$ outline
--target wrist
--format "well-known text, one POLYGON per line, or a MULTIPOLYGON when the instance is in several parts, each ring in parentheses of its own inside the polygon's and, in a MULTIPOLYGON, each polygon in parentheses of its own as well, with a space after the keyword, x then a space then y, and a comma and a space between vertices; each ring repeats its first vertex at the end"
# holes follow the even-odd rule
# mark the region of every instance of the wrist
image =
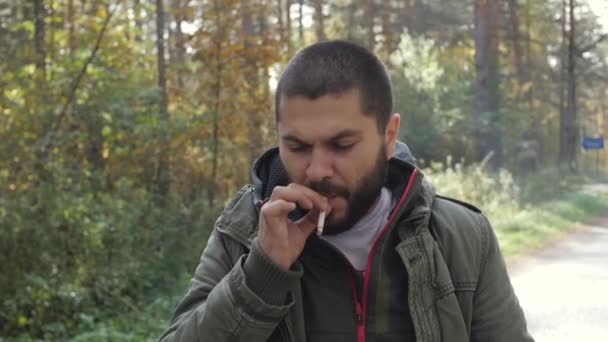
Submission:
POLYGON ((298 269, 297 270, 283 269, 281 265, 271 260, 269 256, 264 253, 258 239, 255 239, 252 244, 251 250, 243 265, 243 270, 245 274, 247 286, 266 303, 273 305, 281 305, 286 300, 288 291, 298 282, 302 275, 302 271, 298 269))
MULTIPOLYGON (((276 267, 283 271, 288 271, 291 267, 295 261, 291 261, 284 257, 283 253, 282 253, 275 248, 265 245, 261 240, 257 240, 259 241, 259 252, 272 263, 276 267)), ((253 251, 253 245, 252 248, 253 251)))

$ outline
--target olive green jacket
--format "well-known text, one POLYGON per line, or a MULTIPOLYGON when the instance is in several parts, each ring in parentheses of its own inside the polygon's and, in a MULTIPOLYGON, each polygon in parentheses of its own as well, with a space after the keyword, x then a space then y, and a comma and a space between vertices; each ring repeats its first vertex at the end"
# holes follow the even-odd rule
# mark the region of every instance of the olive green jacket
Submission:
MULTIPOLYGON (((399 268, 381 270, 388 273, 407 272, 407 305, 417 342, 463 341, 523 342, 533 341, 527 331, 524 315, 512 288, 496 237, 487 219, 474 206, 436 195, 433 188, 411 162, 411 155, 404 152, 405 145, 399 143, 398 152, 391 162, 387 184, 399 200, 392 213, 390 221, 385 230, 393 233, 399 241, 393 249, 401 263, 399 268)), ((287 182, 283 170, 277 165, 278 155, 276 148, 261 156, 254 169, 254 184, 243 187, 232 200, 218 219, 195 272, 190 288, 178 306, 170 326, 161 337, 161 341, 241 341, 245 342, 268 341, 283 341, 302 342, 315 339, 307 335, 302 287, 303 268, 299 260, 288 273, 281 271, 261 253, 256 237, 260 203, 268 196, 274 186, 287 182)), ((365 341, 364 322, 356 340, 365 341)), ((327 302, 327 320, 332 318, 332 304, 327 302)), ((378 283, 377 292, 382 294, 383 284, 378 283)), ((373 310, 383 310, 376 305, 373 310)))

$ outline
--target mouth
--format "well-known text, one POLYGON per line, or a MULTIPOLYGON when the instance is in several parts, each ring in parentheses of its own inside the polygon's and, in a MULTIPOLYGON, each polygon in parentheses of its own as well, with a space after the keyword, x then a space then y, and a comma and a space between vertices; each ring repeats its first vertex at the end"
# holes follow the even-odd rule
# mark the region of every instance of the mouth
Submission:
POLYGON ((341 191, 342 190, 336 190, 338 191, 324 192, 319 192, 321 195, 329 199, 339 198, 343 198, 346 199, 349 197, 349 193, 345 190, 341 191))
POLYGON ((323 194, 323 196, 327 198, 328 201, 334 201, 340 199, 344 200, 345 202, 347 199, 347 197, 341 194, 337 194, 333 193, 335 194, 323 194))
POLYGON ((339 197, 348 198, 349 194, 348 190, 339 186, 330 183, 326 181, 311 184, 309 187, 316 191, 323 196, 329 199, 331 199, 339 197))

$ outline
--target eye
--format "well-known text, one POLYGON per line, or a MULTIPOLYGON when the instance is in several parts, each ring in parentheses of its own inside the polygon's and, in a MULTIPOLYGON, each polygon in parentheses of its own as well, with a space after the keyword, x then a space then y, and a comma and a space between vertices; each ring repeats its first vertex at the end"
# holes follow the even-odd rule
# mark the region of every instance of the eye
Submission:
POLYGON ((293 143, 295 144, 289 144, 287 145, 288 149, 292 152, 303 152, 309 149, 310 147, 309 145, 297 143, 293 143))
POLYGON ((334 143, 333 146, 334 149, 340 151, 347 151, 351 149, 355 144, 356 143, 334 143))

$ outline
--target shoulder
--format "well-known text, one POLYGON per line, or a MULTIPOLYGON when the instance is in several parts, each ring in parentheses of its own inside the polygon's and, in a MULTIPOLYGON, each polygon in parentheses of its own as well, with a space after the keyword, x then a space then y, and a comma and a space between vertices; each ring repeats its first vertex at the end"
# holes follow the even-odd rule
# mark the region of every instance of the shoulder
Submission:
POLYGON ((446 196, 440 195, 436 195, 436 202, 438 203, 452 205, 457 205, 465 208, 476 213, 481 213, 482 211, 478 208, 472 204, 464 201, 453 198, 446 196))
POLYGON ((251 185, 246 185, 241 188, 232 198, 228 203, 217 220, 214 228, 219 232, 230 237, 247 246, 250 246, 251 242, 257 233, 258 219, 258 209, 255 202, 254 193, 254 187, 251 185))
POLYGON ((479 268, 487 252, 489 242, 492 235, 492 228, 480 209, 466 202, 443 196, 437 196, 434 201, 431 212, 430 229, 438 244, 443 255, 450 267, 454 271, 453 276, 457 278, 463 277, 468 280, 476 277, 480 270, 479 268))
POLYGON ((472 204, 456 199, 444 196, 437 195, 433 202, 431 214, 432 215, 431 220, 440 225, 436 228, 452 230, 457 233, 468 233, 466 234, 476 233, 469 230, 479 230, 480 225, 484 225, 485 218, 481 210, 472 204))
POLYGON ((445 231, 458 235, 464 235, 469 237, 472 235, 485 234, 487 220, 480 209, 470 203, 444 196, 437 195, 433 203, 431 213, 431 218, 432 228, 436 229, 438 234, 445 231))

